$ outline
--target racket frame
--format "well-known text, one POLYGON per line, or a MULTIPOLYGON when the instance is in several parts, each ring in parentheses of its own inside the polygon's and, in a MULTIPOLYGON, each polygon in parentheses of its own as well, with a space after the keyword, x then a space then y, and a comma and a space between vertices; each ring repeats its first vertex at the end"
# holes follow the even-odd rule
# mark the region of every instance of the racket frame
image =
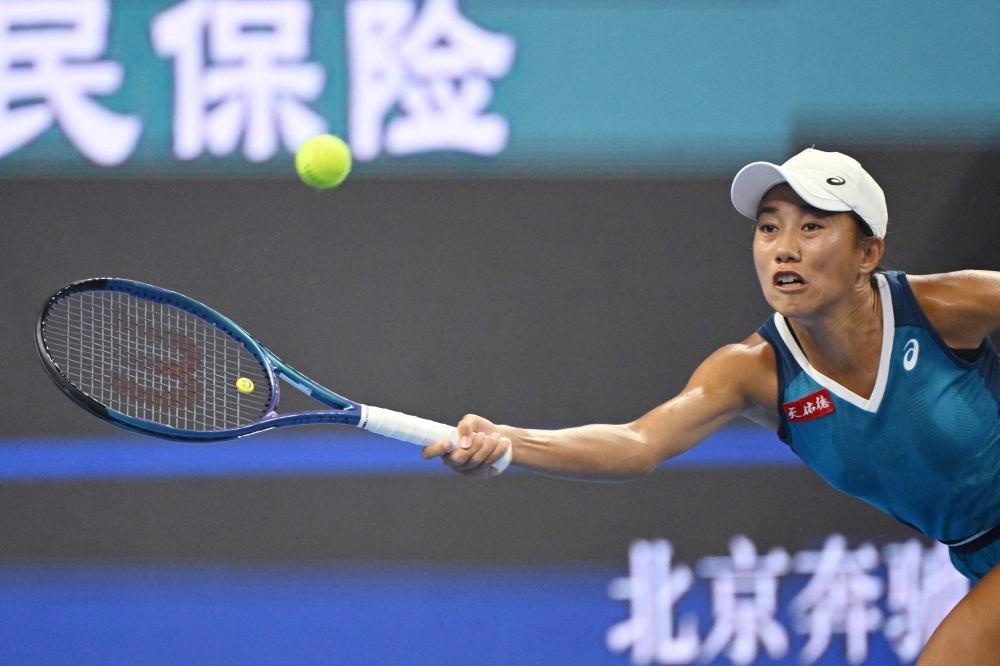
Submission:
POLYGON ((61 289, 48 299, 37 320, 35 338, 37 351, 44 367, 61 391, 77 404, 101 419, 125 430, 172 440, 205 441, 232 439, 279 427, 314 424, 334 424, 358 426, 362 418, 363 406, 338 395, 297 371, 261 345, 243 329, 223 315, 184 295, 140 282, 116 278, 93 278, 73 283, 61 289), (43 328, 43 323, 50 309, 62 300, 72 295, 92 291, 120 292, 142 299, 175 307, 201 319, 240 343, 261 365, 271 385, 271 399, 265 414, 256 421, 238 428, 210 431, 180 429, 124 414, 102 404, 86 394, 65 377, 46 350, 43 328), (330 409, 278 414, 275 410, 280 397, 279 377, 330 409))

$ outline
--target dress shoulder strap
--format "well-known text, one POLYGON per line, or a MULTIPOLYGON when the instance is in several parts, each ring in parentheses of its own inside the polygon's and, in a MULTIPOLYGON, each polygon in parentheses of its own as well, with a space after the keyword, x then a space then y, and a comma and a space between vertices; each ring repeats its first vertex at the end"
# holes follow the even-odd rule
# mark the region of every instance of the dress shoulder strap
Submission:
POLYGON ((802 370, 783 340, 776 327, 775 320, 781 314, 775 313, 759 327, 757 331, 771 346, 775 352, 779 391, 779 397, 783 396, 785 388, 802 370))
POLYGON ((778 372, 778 387, 783 394, 786 387, 802 370, 782 338, 773 320, 781 315, 776 312, 770 317, 756 331, 774 350, 774 357, 778 372))
MULTIPOLYGON (((767 341, 774 351, 776 363, 776 371, 778 383, 778 399, 779 405, 783 402, 786 389, 790 383, 802 370, 783 341, 776 327, 775 318, 782 315, 775 313, 758 328, 758 333, 767 341)), ((788 424, 782 409, 778 409, 781 416, 781 422, 777 433, 780 440, 790 445, 788 424)))
POLYGON ((909 284, 905 272, 899 271, 887 271, 882 274, 885 278, 889 286, 891 295, 896 327, 905 326, 912 326, 931 331, 935 330, 922 310, 909 284))

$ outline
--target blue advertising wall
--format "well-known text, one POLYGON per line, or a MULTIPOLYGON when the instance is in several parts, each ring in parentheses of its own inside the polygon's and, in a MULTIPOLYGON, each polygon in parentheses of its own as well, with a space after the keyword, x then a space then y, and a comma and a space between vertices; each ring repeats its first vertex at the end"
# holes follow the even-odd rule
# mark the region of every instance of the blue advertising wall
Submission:
MULTIPOLYGON (((224 664, 259 665, 382 664, 443 665, 578 664, 582 666, 607 666, 630 663, 629 655, 612 653, 604 644, 608 628, 628 617, 627 605, 607 598, 608 582, 627 571, 613 568, 353 568, 318 566, 281 567, 197 566, 77 566, 69 567, 6 567, 0 570, 0 638, 3 644, 3 663, 155 666, 175 664, 224 664)), ((701 582, 674 608, 679 617, 696 615, 703 638, 711 625, 709 585, 701 582)), ((896 665, 902 663, 883 634, 873 633, 864 664, 896 665)), ((790 627, 788 603, 805 585, 807 576, 795 576, 783 583, 777 620, 790 627)), ((772 659, 761 649, 755 664, 797 664, 806 637, 792 633, 788 655, 772 659)), ((846 664, 844 637, 836 636, 816 665, 846 664)), ((724 655, 706 662, 694 659, 668 663, 709 663, 718 666, 734 663, 724 655)))
MULTIPOLYGON (((907 664, 917 656, 909 642, 921 644, 943 614, 968 591, 969 583, 950 567, 945 547, 927 548, 917 540, 880 541, 881 550, 857 539, 839 544, 837 535, 822 537, 818 524, 804 529, 813 536, 770 548, 758 543, 749 564, 739 564, 739 535, 717 552, 701 557, 677 556, 663 533, 645 534, 660 542, 636 540, 618 562, 463 562, 468 546, 456 546, 455 561, 369 562, 253 562, 133 558, 8 561, 0 567, 0 663, 21 664, 393 664, 621 664, 625 663, 798 664, 907 664), (847 608, 864 609, 871 621, 859 632, 836 620, 841 593, 847 608), (819 586, 821 605, 809 607, 821 628, 811 630, 796 607, 811 586, 819 586), (673 652, 649 654, 649 646, 677 641, 673 652), (803 658, 817 633, 820 637, 818 656, 803 658), (847 643, 861 637, 862 655, 852 655, 847 643), (830 615, 832 634, 823 639, 823 617, 830 615), (740 656, 737 635, 749 640, 740 656), (727 611, 726 598, 738 605, 727 611)), ((443 467, 416 459, 411 445, 383 442, 368 434, 330 436, 272 435, 241 442, 199 445, 125 439, 7 441, 0 449, 1 488, 11 497, 10 484, 156 482, 160 480, 320 476, 331 480, 444 475, 443 467)), ((768 476, 764 470, 801 465, 770 432, 745 427, 727 429, 661 468, 662 483, 680 480, 669 472, 745 468, 749 476, 768 476)), ((344 512, 370 512, 371 532, 395 530, 383 506, 362 503, 337 506, 327 519, 342 522, 344 512)), ((470 504, 429 501, 425 510, 453 513, 457 521, 484 521, 487 533, 494 514, 468 516, 470 504)), ((201 489, 207 516, 217 513, 220 498, 201 489)), ((106 517, 81 515, 78 519, 101 534, 106 517)), ((687 516, 712 532, 713 511, 687 516)), ((43 519, 52 511, 39 508, 37 531, 49 530, 43 519)), ((539 521, 540 510, 521 515, 517 522, 539 521)), ((528 474, 513 469, 505 478, 512 484, 528 474)), ((205 520, 182 509, 180 520, 205 520)), ((501 534, 509 528, 509 516, 496 525, 501 534)), ((636 506, 636 512, 657 512, 653 506, 636 506)), ((783 520, 764 510, 763 519, 783 520)), ((277 493, 266 502, 282 502, 277 493)), ((357 538, 345 529, 341 538, 357 538)))
MULTIPOLYGON (((498 114, 509 127, 509 136, 485 155, 466 149, 416 149, 404 155, 382 153, 362 160, 358 174, 428 173, 577 173, 729 171, 753 159, 779 159, 799 136, 862 139, 884 145, 995 145, 1000 137, 1000 12, 993 2, 971 2, 945 6, 933 1, 859 3, 810 0, 723 2, 586 2, 502 3, 489 0, 467 0, 454 10, 472 24, 506 40, 512 58, 485 75, 490 101, 476 105, 479 114, 498 114)), ((91 96, 110 111, 134 117, 142 124, 137 143, 118 166, 94 167, 67 139, 56 122, 42 135, 0 159, 0 173, 10 176, 33 174, 289 174, 291 157, 286 145, 259 162, 248 161, 235 146, 218 155, 178 158, 171 149, 180 81, 171 54, 157 55, 150 27, 165 11, 182 5, 168 0, 113 1, 108 5, 106 50, 94 60, 121 63, 125 80, 111 94, 91 96)), ((290 59, 322 71, 321 93, 304 103, 334 133, 349 138, 351 70, 344 2, 301 0, 309 15, 302 56, 290 59)), ((440 73, 440 80, 459 87, 476 71, 478 41, 439 46, 470 66, 440 73)), ((43 92, 9 95, 13 106, 46 103, 43 92)), ((34 71, 15 58, 1 64, 0 77, 34 71)), ((397 105, 384 114, 387 122, 406 113, 397 105)), ((210 32, 197 36, 211 50, 210 32)), ((222 64, 240 69, 239 58, 222 64)), ((402 2, 418 13, 416 2, 402 2)))

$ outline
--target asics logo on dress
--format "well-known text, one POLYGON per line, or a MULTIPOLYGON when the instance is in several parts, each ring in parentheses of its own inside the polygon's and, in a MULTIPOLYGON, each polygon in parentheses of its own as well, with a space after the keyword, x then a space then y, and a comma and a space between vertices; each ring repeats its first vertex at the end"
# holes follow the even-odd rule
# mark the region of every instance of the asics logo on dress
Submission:
POLYGON ((903 365, 905 370, 909 371, 914 368, 917 362, 919 353, 919 345, 918 341, 914 339, 910 339, 906 344, 904 348, 903 365))

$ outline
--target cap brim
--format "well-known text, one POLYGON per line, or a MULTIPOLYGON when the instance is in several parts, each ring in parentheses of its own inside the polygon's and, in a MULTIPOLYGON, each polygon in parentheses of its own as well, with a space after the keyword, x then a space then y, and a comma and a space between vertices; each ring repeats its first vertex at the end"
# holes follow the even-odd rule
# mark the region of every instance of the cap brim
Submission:
POLYGON ((737 211, 748 218, 756 219, 758 207, 763 195, 774 186, 788 181, 777 165, 766 162, 754 162, 742 168, 737 174, 733 181, 731 189, 731 200, 737 211))
POLYGON ((735 177, 731 189, 731 200, 738 212, 751 219, 756 219, 761 199, 770 189, 779 184, 787 182, 792 188, 805 202, 822 210, 833 211, 850 211, 851 207, 808 180, 796 177, 794 173, 788 173, 779 166, 768 162, 755 162, 744 167, 735 177))

